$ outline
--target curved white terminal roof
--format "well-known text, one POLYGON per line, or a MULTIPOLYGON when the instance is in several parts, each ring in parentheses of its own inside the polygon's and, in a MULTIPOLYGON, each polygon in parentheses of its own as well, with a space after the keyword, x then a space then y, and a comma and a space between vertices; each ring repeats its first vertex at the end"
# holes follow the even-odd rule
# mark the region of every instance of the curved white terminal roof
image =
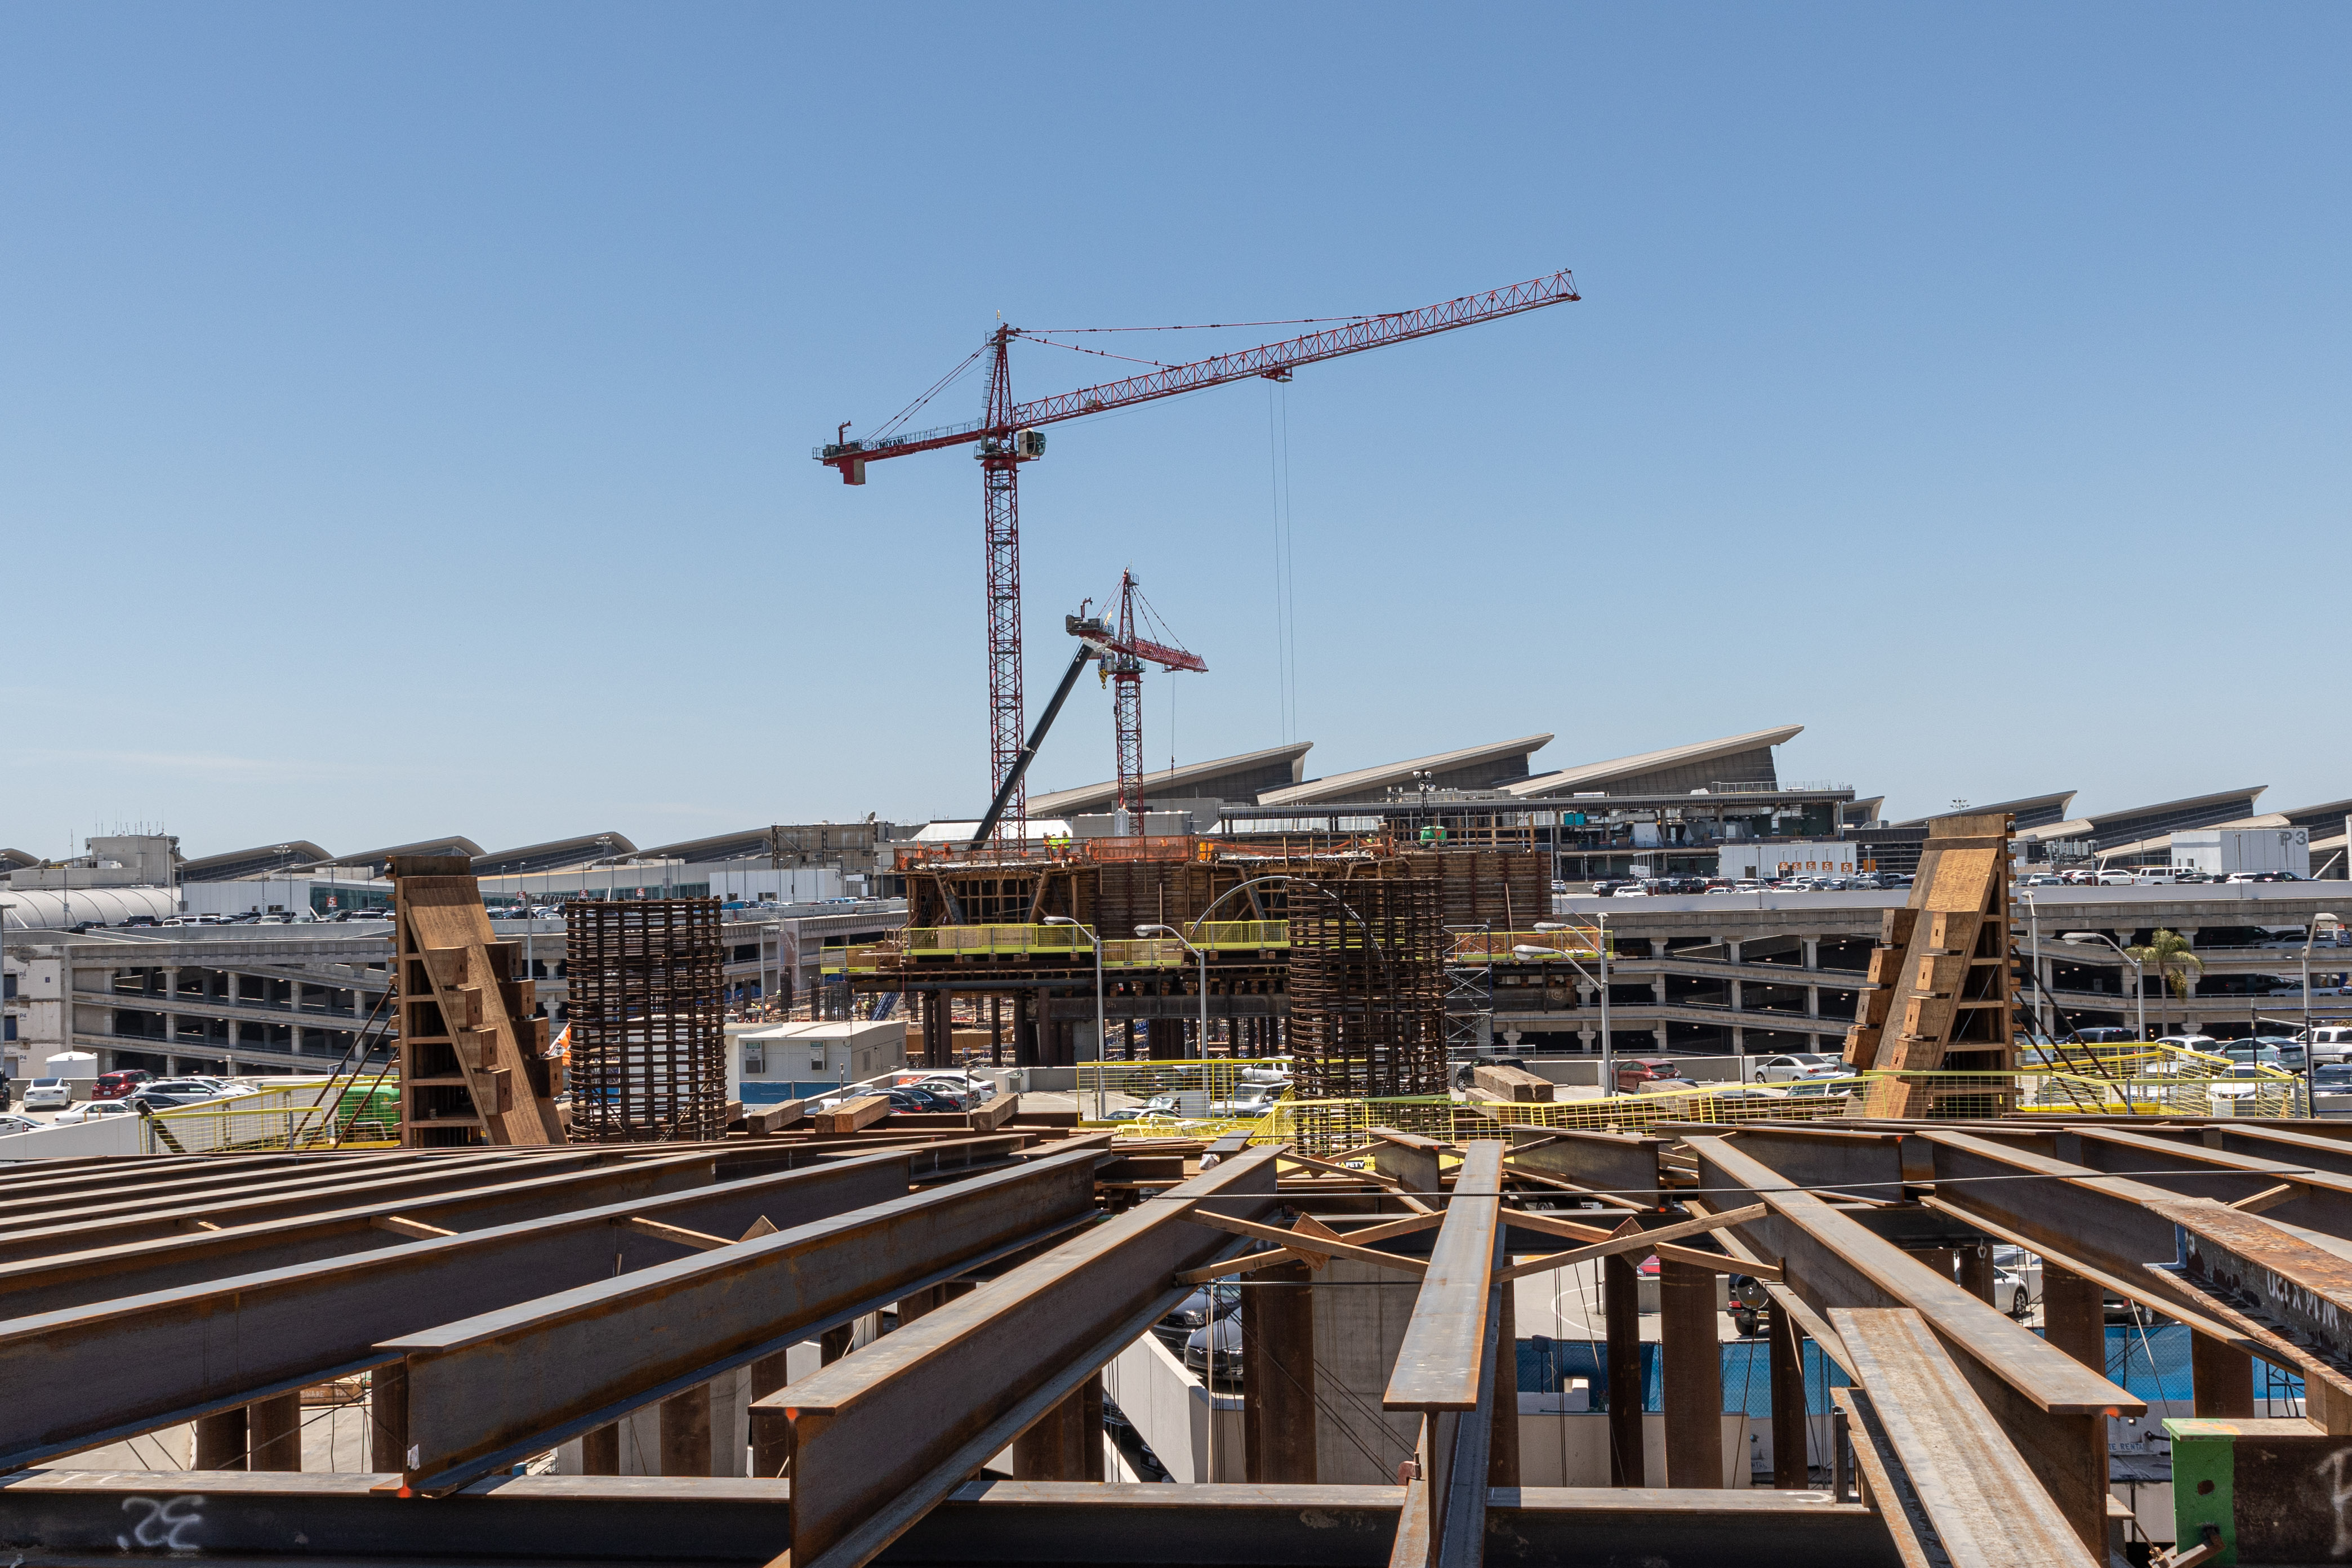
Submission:
MULTIPOLYGON (((1517 760, 1524 768, 1524 759, 1554 739, 1546 732, 1487 745, 1465 748, 1375 767, 1358 770, 1260 793, 1257 804, 1267 806, 1369 800, 1391 785, 1411 785, 1415 773, 1429 773, 1444 778, 1489 767, 1503 771, 1500 765, 1517 760)), ((1458 784, 1444 784, 1444 787, 1487 787, 1494 774, 1486 779, 1458 784)))
MULTIPOLYGON (((1150 771, 1142 781, 1147 800, 1181 798, 1196 794, 1237 798, 1258 796, 1268 771, 1286 770, 1294 783, 1303 769, 1303 758, 1314 742, 1302 742, 1168 769, 1150 771), (1237 779, 1244 781, 1230 792, 1209 786, 1237 779)), ((1038 815, 1061 816, 1113 809, 1117 800, 1116 780, 1028 795, 1027 810, 1038 815)))
MULTIPOLYGON (((1528 798, 1608 790, 1612 783, 1715 763, 1781 744, 1801 733, 1804 726, 1793 724, 1569 768, 1503 785, 1507 794, 1528 798)), ((1671 786, 1652 793, 1681 793, 1671 786)))

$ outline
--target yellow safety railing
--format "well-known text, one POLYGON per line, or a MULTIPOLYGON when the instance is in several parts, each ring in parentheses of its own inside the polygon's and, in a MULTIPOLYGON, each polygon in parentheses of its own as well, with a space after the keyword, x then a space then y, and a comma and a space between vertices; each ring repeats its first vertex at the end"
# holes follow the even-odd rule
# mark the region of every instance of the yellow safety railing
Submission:
POLYGON ((192 1106, 163 1110, 140 1118, 142 1148, 149 1153, 200 1153, 246 1152, 379 1149, 399 1147, 397 1081, 388 1079, 375 1089, 327 1089, 320 1104, 323 1086, 315 1080, 296 1085, 273 1086, 192 1106))
MULTIPOLYGON (((1517 951, 1521 948, 1541 948, 1564 958, 1595 962, 1600 952, 1600 934, 1589 930, 1570 929, 1563 930, 1475 931, 1454 933, 1452 954, 1455 963, 1509 962, 1543 963, 1550 960, 1517 951)), ((1609 946, 1612 957, 1615 952, 1613 940, 1609 946)))
MULTIPOLYGON (((1094 942, 1084 929, 1071 925, 1003 923, 908 928, 885 942, 824 952, 824 973, 880 973, 909 967, 1003 957, 1093 963, 1094 942)), ((1288 945, 1287 921, 1218 921, 1181 927, 1184 937, 1104 937, 1101 958, 1105 969, 1177 968, 1194 961, 1185 943, 1208 951, 1285 951, 1288 945)))

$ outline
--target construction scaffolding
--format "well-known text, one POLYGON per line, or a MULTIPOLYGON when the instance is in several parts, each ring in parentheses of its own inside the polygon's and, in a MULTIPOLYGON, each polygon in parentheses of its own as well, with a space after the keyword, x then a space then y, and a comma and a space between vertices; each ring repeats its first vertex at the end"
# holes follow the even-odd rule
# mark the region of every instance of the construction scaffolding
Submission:
POLYGON ((1444 983, 1438 884, 1432 879, 1395 877, 1332 883, 1293 882, 1288 901, 1290 1043, 1301 1098, 1328 1099, 1444 1094, 1446 1088, 1444 983))
POLYGON ((656 900, 574 900, 566 904, 572 1106, 570 1141, 576 1142, 640 1142, 707 1140, 722 1135, 727 1121, 720 900, 705 898, 656 900))

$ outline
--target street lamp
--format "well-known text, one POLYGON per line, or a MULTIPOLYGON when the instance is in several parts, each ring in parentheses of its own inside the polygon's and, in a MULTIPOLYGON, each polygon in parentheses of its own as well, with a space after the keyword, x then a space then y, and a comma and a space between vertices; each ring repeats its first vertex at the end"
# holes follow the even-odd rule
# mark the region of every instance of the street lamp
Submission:
POLYGON ((1138 935, 1148 935, 1155 932, 1163 933, 1178 941, 1199 962, 1201 1012, 1200 1054, 1204 1060, 1207 1057, 1209 1037, 1206 952, 1193 944, 1173 927, 1157 923, 1139 925, 1136 928, 1138 935))
POLYGON ((2021 889, 2019 895, 2029 910, 2031 959, 2034 982, 2035 1011, 2045 1047, 2054 1040, 2047 987, 2043 973, 2039 942, 2038 906, 2033 891, 2021 889))
POLYGON ((1107 1112, 1103 1079, 1103 1064, 1107 1050, 1107 1031, 1102 961, 1102 942, 1094 930, 1071 917, 1047 914, 1042 922, 1048 925, 1068 926, 1086 932, 1091 944, 1094 959, 1097 1027, 1097 1121, 1103 1120, 1107 1112))
POLYGON ((2322 911, 2314 915, 2309 924, 2302 957, 2303 1032, 2305 1058, 2304 1068, 2307 1116, 2315 1116, 2315 1081, 2313 1055, 2315 1037, 2312 1022, 2310 967, 2311 950, 2316 938, 2323 931, 2334 935, 2343 923, 2334 912, 2322 911))
POLYGON ((2071 945, 2101 942, 2116 952, 2124 962, 2130 964, 2135 974, 2135 988, 2137 1009, 2137 1029, 2140 1044, 2147 1044, 2145 1014, 2144 972, 2142 963, 2105 933, 2095 931, 2062 932, 2060 940, 2071 945))

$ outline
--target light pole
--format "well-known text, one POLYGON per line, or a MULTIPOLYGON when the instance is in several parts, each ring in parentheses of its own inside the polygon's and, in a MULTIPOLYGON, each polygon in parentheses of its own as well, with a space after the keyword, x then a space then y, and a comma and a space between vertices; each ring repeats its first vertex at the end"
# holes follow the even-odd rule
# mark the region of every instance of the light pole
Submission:
POLYGON ((2323 930, 2334 934, 2343 923, 2334 912, 2322 911, 2315 914, 2309 924, 2302 957, 2303 1034, 2305 1057, 2304 1068, 2306 1117, 2315 1117, 2315 1081, 2313 1055, 2315 1037, 2312 1022, 2310 961, 2313 943, 2323 930))
POLYGON ((1174 928, 1162 924, 1146 924, 1136 927, 1138 935, 1148 935, 1154 932, 1163 933, 1178 941, 1199 962, 1201 1013, 1200 1053, 1202 1059, 1207 1058, 1209 1043, 1207 973, 1205 950, 1198 948, 1174 928))
POLYGON ((1107 1047, 1107 1030, 1102 960, 1102 942, 1094 930, 1071 917, 1048 914, 1042 922, 1048 925, 1068 926, 1086 932, 1091 944, 1094 959, 1097 1034, 1096 1063, 1097 1121, 1103 1120, 1106 1113, 1103 1066, 1107 1047))
POLYGON ((2069 944, 2079 945, 2095 942, 2103 943, 2117 952, 2120 958, 2131 966, 2135 975, 2135 989, 2137 1010, 2137 1032, 2141 1045, 2148 1044, 2146 1026, 2144 972, 2142 963, 2105 933, 2096 931, 2074 931, 2062 933, 2060 940, 2069 944))

